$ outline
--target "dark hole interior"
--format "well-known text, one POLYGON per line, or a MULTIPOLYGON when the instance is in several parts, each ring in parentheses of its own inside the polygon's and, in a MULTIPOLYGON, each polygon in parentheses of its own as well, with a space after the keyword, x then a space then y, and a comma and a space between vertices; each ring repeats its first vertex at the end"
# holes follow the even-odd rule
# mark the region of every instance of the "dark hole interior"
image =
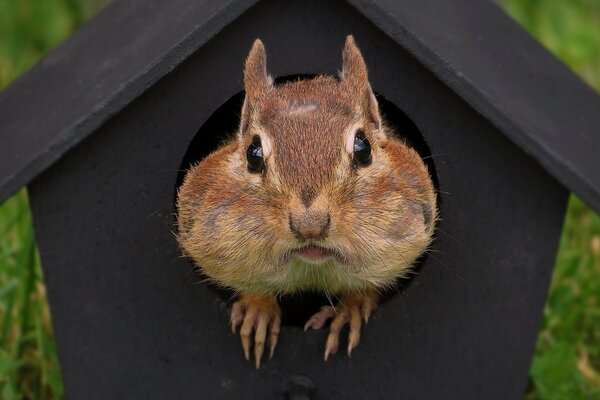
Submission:
MULTIPOLYGON (((240 118, 240 114, 244 99, 244 92, 240 92, 229 99, 218 108, 200 128, 191 143, 182 161, 177 182, 177 188, 181 183, 187 170, 195 163, 201 160, 233 136, 237 130, 240 118)), ((416 150, 424 160, 428 168, 436 189, 439 187, 434 163, 429 149, 420 132, 410 118, 391 102, 381 95, 376 94, 382 115, 388 124, 405 142, 416 150)), ((283 296, 280 300, 282 311, 282 321, 283 325, 303 326, 310 316, 319 310, 321 306, 329 304, 329 300, 322 294, 314 292, 304 292, 293 295, 283 296)), ((230 303, 236 300, 233 291, 206 284, 224 301, 230 303)), ((407 288, 411 278, 398 280, 394 288, 383 295, 383 301, 407 288)), ((281 77, 276 79, 275 83, 282 83, 299 79, 308 79, 316 75, 301 74, 281 77)), ((417 274, 427 257, 426 253, 415 264, 413 269, 417 274)))

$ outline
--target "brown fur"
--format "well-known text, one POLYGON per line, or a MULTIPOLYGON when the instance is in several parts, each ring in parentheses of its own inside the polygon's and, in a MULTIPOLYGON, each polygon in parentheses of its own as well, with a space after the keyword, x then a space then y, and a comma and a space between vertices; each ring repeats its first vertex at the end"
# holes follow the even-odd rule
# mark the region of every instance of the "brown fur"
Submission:
POLYGON ((344 63, 340 79, 324 76, 275 86, 267 74, 265 46, 257 39, 245 64, 244 82, 247 95, 243 109, 239 133, 233 141, 214 152, 188 172, 178 194, 179 241, 183 249, 215 282, 245 293, 277 294, 312 289, 344 294, 386 287, 410 270, 410 266, 426 249, 432 238, 436 214, 435 192, 427 170, 419 155, 389 133, 379 114, 377 103, 369 85, 365 63, 353 40, 349 36, 343 52, 344 63), (340 255, 339 262, 322 266, 300 266, 290 261, 290 251, 306 243, 298 233, 301 228, 314 235, 311 243, 333 249, 340 255), (372 146, 372 161, 369 166, 353 168, 351 154, 347 150, 358 128, 363 129, 372 146), (254 135, 260 136, 266 156, 264 174, 248 172, 246 162, 246 151, 254 135))

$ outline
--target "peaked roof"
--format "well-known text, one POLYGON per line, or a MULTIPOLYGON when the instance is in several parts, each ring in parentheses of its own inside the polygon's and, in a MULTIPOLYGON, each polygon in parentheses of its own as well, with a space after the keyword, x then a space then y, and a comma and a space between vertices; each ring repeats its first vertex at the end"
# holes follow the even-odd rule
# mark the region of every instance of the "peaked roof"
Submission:
MULTIPOLYGON (((413 3, 391 0, 346 0, 356 9, 407 50, 565 186, 577 194, 592 207, 600 210, 600 97, 490 1, 454 0, 421 0, 417 8, 413 3)), ((45 169, 163 76, 173 69, 259 0, 207 0, 190 2, 186 0, 130 0, 114 2, 0 95, 0 202, 45 169)))

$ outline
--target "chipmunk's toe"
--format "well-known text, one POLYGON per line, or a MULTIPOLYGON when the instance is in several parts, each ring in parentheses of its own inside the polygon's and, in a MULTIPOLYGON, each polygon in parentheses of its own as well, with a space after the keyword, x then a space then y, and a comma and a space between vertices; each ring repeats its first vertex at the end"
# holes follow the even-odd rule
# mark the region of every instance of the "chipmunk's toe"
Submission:
POLYGON ((253 332, 254 334, 254 354, 256 367, 258 370, 264 351, 266 345, 269 350, 269 358, 272 358, 276 346, 281 323, 281 314, 279 306, 273 296, 244 295, 237 301, 233 304, 231 315, 231 328, 234 335, 241 324, 240 335, 245 358, 249 361, 253 332))
POLYGON ((330 306, 322 306, 320 311, 316 313, 308 320, 304 326, 304 331, 307 331, 309 328, 314 330, 318 330, 322 328, 326 323, 330 319, 336 316, 336 312, 334 308, 330 306))
POLYGON ((342 328, 349 323, 350 327, 348 342, 348 347, 347 354, 350 356, 353 349, 358 345, 360 340, 361 320, 359 308, 357 305, 346 306, 342 305, 330 325, 330 332, 327 339, 324 357, 325 361, 327 361, 330 355, 337 353, 339 346, 339 339, 342 328))

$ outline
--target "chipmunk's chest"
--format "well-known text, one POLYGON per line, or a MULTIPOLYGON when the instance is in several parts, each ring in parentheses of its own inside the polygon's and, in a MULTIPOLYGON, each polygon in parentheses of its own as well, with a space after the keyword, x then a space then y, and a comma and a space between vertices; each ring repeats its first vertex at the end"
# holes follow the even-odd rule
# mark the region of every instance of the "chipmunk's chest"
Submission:
POLYGON ((307 263, 300 260, 292 260, 289 264, 285 266, 285 272, 266 280, 265 284, 270 287, 281 293, 292 293, 300 291, 309 290, 320 291, 326 293, 337 293, 352 290, 363 290, 371 286, 367 282, 349 271, 351 267, 341 264, 334 260, 318 265, 307 263))

